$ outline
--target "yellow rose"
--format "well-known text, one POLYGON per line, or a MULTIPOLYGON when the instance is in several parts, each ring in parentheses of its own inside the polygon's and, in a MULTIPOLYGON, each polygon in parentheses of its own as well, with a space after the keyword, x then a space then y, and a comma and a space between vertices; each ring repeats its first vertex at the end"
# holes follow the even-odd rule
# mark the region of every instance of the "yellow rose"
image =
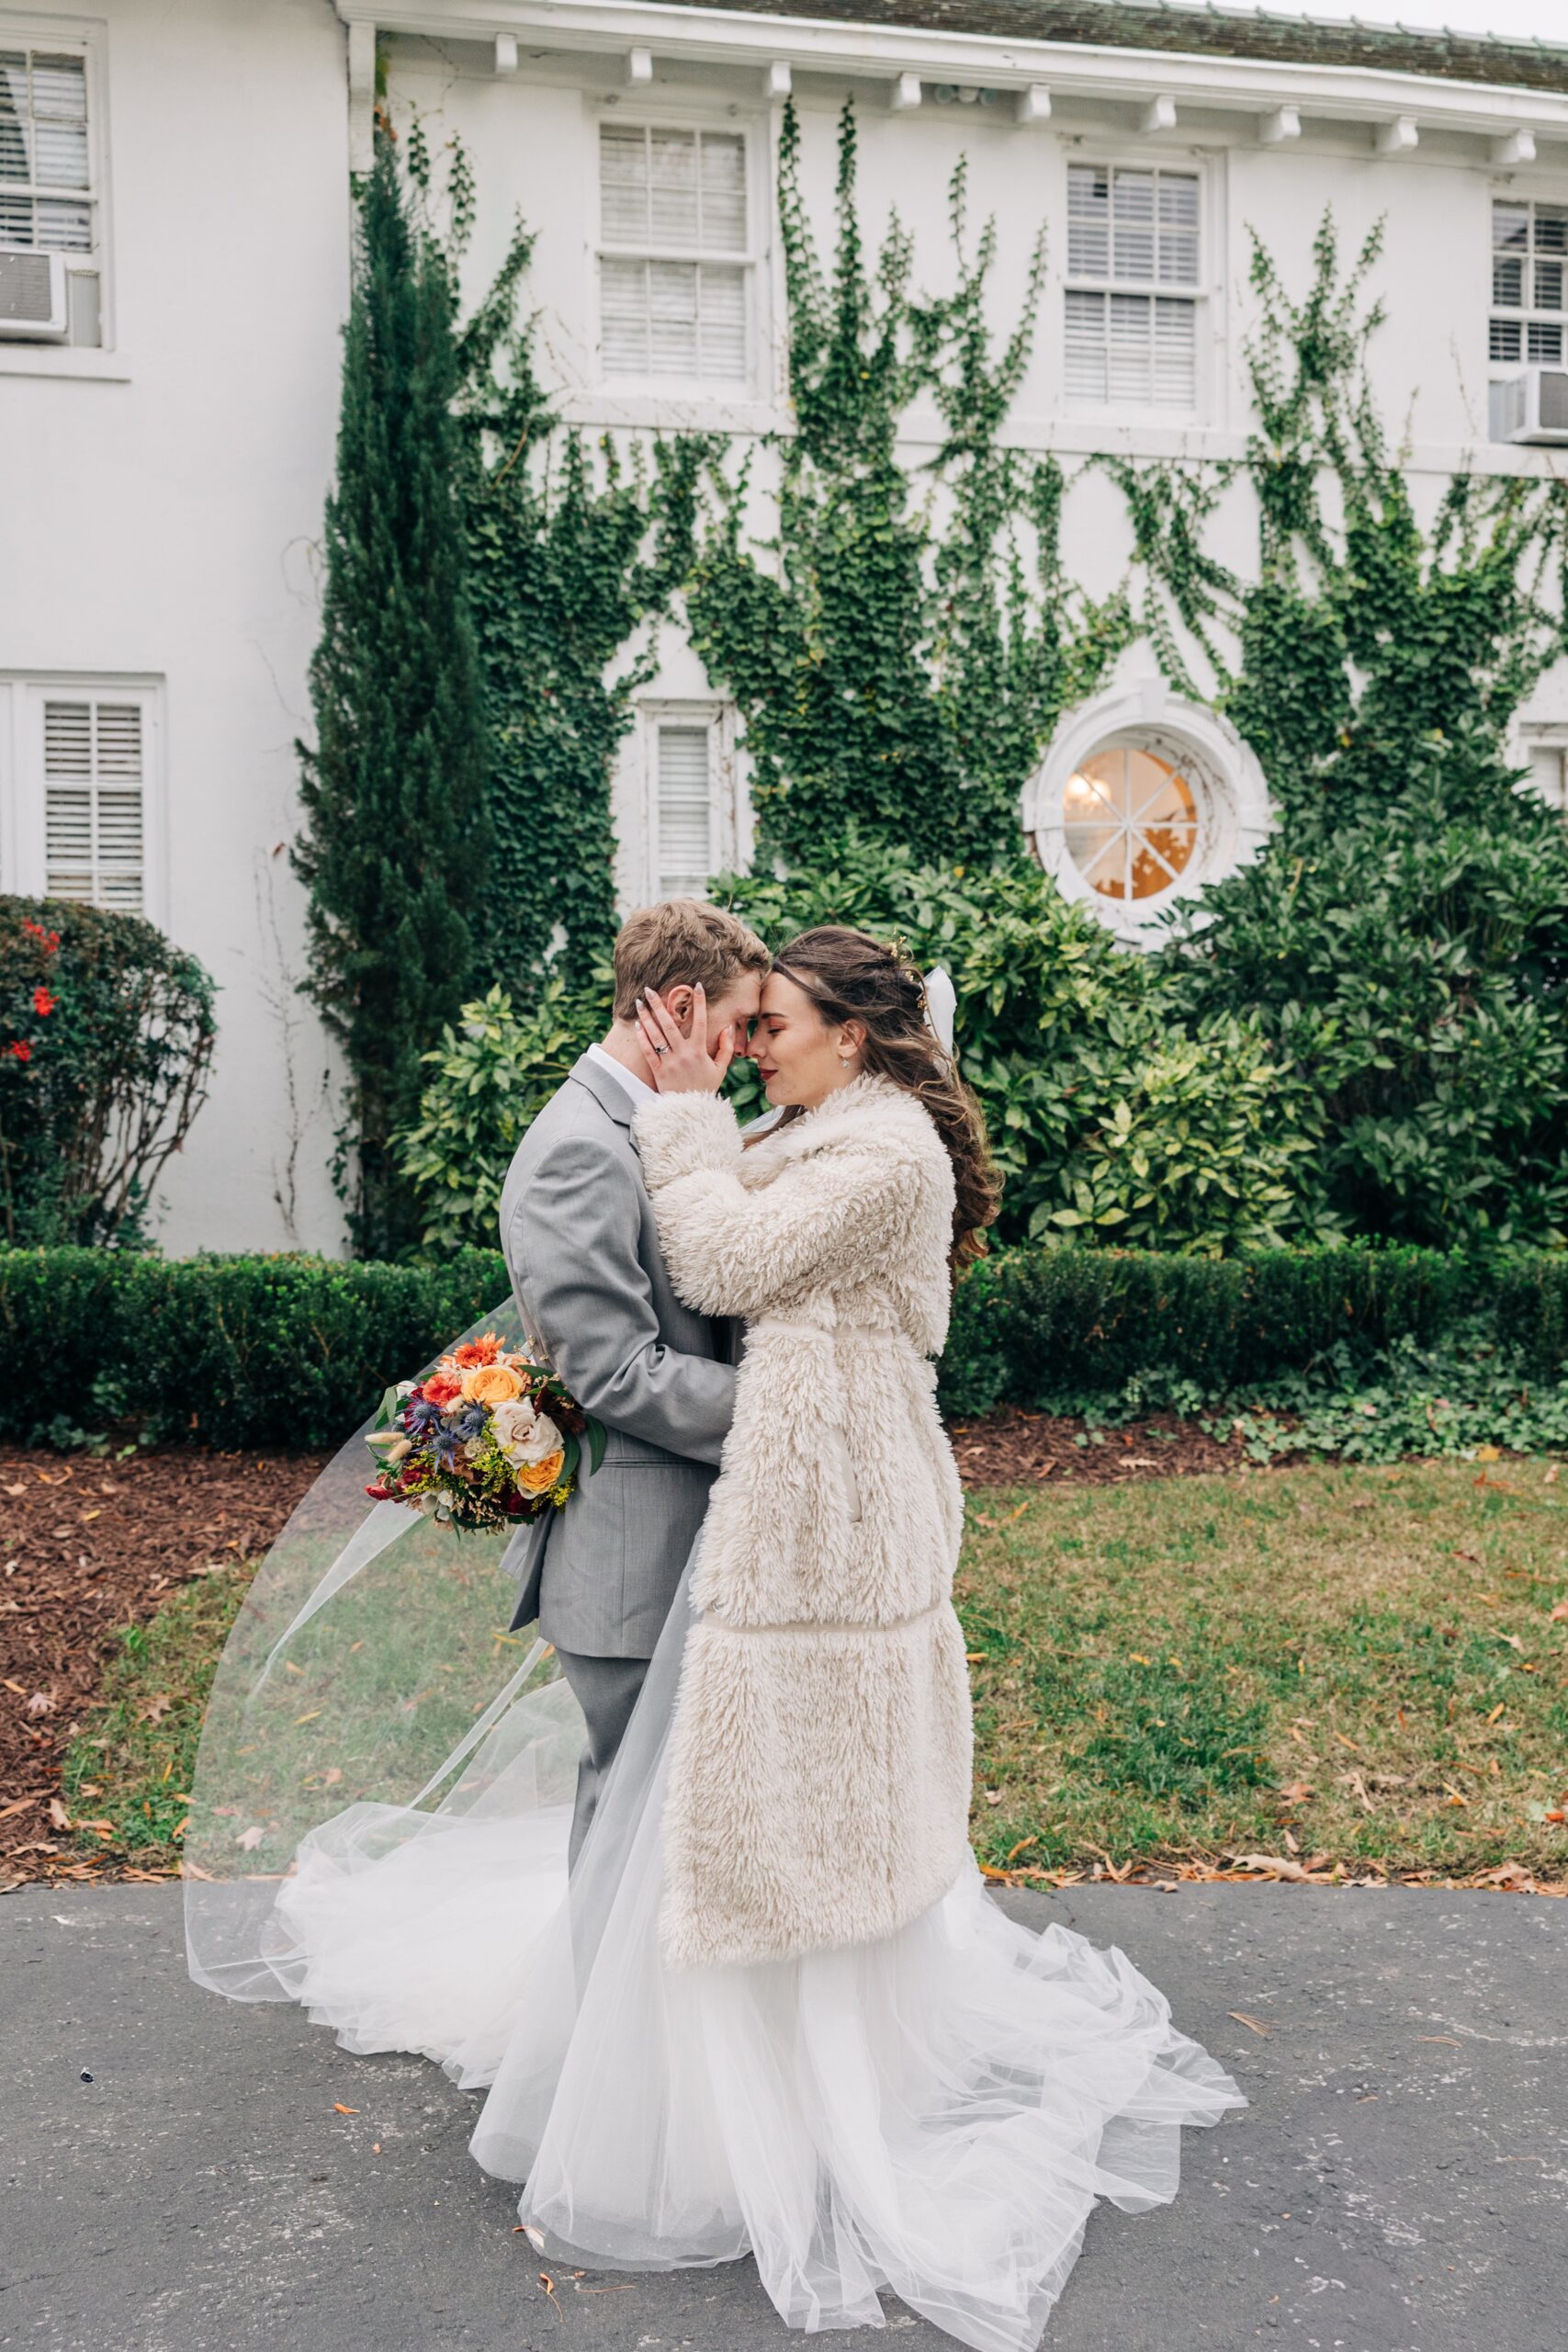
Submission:
POLYGON ((515 1467, 516 1483, 525 1493, 536 1494, 546 1492, 557 1483, 564 1465, 564 1449, 552 1453, 537 1464, 522 1464, 515 1467))
POLYGON ((474 1366, 463 1375, 461 1393, 466 1399, 490 1407, 512 1401, 523 1394, 523 1385, 515 1372, 501 1363, 474 1366))

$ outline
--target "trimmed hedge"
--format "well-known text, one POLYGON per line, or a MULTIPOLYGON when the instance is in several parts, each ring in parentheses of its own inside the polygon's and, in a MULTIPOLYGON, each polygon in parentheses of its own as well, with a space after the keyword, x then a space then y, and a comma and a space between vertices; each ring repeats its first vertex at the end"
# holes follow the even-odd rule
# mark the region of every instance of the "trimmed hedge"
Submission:
POLYGON ((1568 1374, 1568 1254, 1528 1253, 1500 1265, 1415 1248, 1348 1247, 1249 1253, 1222 1260, 1111 1250, 999 1251, 976 1267, 960 1290, 940 1380, 948 1410, 975 1416, 1004 1401, 1069 1411, 1141 1383, 1147 1404, 1206 1401, 1309 1369, 1337 1347, 1367 1363, 1402 1338, 1427 1346, 1465 1321, 1489 1318, 1494 1340, 1536 1381, 1557 1381, 1568 1374))
MULTIPOLYGON (((182 1435, 221 1448, 340 1443, 372 1409, 387 1380, 410 1374, 508 1294, 500 1254, 468 1249, 435 1267, 283 1256, 164 1260, 90 1249, 0 1250, 0 1330, 11 1375, 0 1396, 0 1436, 25 1442, 60 1419, 67 1428, 97 1429, 119 1420, 164 1439, 182 1435)), ((1010 1249, 980 1261, 960 1288, 940 1382, 943 1404, 955 1414, 978 1415, 1005 1401, 1071 1410, 1138 1385, 1145 1402, 1196 1404, 1309 1369, 1337 1348, 1365 1363, 1406 1337, 1426 1345, 1477 1317, 1526 1376, 1544 1384, 1568 1377, 1568 1254, 1527 1253, 1496 1265, 1423 1250, 1348 1247, 1210 1259, 1132 1251, 1010 1249)))
POLYGON ((412 1373, 508 1294, 508 1281, 500 1253, 464 1250, 438 1267, 289 1256, 205 1256, 172 1261, 87 1249, 0 1251, 0 1338, 11 1374, 0 1400, 0 1435, 23 1442, 59 1417, 89 1430, 122 1419, 164 1440, 183 1435, 220 1448, 336 1446, 373 1410, 388 1380, 412 1373))

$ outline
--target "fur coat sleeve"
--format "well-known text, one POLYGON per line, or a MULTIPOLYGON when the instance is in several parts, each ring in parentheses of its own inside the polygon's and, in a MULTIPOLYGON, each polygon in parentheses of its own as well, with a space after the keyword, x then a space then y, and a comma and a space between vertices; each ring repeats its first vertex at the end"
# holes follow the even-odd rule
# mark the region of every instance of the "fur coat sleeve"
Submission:
POLYGON ((677 1291, 689 1306, 710 1315, 753 1316, 804 1282, 882 1262, 904 1235, 929 1172, 919 1156, 892 1148, 878 1122, 839 1133, 823 1148, 790 1153, 787 1140, 809 1123, 779 1130, 759 1148, 757 1185, 742 1181, 747 1154, 732 1107, 715 1096, 682 1094, 659 1098, 639 1111, 635 1131, 667 1261, 677 1291))

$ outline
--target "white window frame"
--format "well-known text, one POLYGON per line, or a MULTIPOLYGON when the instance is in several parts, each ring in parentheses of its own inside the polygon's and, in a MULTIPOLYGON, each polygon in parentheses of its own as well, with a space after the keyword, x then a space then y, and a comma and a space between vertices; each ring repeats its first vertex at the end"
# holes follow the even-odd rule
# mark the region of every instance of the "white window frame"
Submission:
POLYGON ((705 728, 709 734, 710 874, 741 867, 750 846, 738 759, 736 715, 733 706, 718 701, 657 697, 638 703, 638 817, 641 843, 639 903, 651 903, 663 895, 659 834, 660 792, 659 733, 664 727, 705 728))
POLYGON ((1061 184, 1062 265, 1058 273, 1058 310, 1055 351, 1061 413, 1076 421, 1096 419, 1129 420, 1156 424, 1186 424, 1209 421, 1214 315, 1208 277, 1211 253, 1219 249, 1215 175, 1211 159, 1196 155, 1070 145, 1064 150, 1061 184), (1196 276, 1190 286, 1073 274, 1070 266, 1070 232, 1066 224, 1072 167, 1156 174, 1164 173, 1196 180, 1198 203, 1196 276), (1067 297, 1077 291, 1172 300, 1190 306, 1193 321, 1193 394, 1190 408, 1108 398, 1101 402, 1067 390, 1067 297))
MULTIPOLYGON (((88 253, 63 254, 67 277, 96 276, 98 287, 98 335, 96 343, 41 344, 19 337, 0 341, 0 370, 10 356, 25 367, 24 354, 36 361, 39 355, 88 350, 110 350, 115 347, 111 266, 111 216, 107 112, 107 28, 100 23, 72 17, 12 16, 0 7, 0 50, 42 51, 54 55, 81 55, 85 71, 89 185, 85 190, 46 189, 43 194, 89 202, 92 208, 94 243, 88 253)), ((28 192, 39 193, 39 183, 28 183, 28 192)), ((4 183, 15 191, 20 184, 4 183)))
POLYGON ((1525 796, 1540 801, 1568 820, 1568 721, 1523 721, 1518 728, 1517 762, 1532 770, 1530 775, 1521 780, 1517 788, 1525 796), (1542 766, 1549 771, 1543 777, 1542 766))
POLYGON ((1228 874, 1255 854, 1274 829, 1274 815, 1258 756, 1226 720, 1206 707, 1177 695, 1163 678, 1144 677, 1100 695, 1073 712, 1055 734, 1022 795, 1021 821, 1036 854, 1066 897, 1079 901, 1126 946, 1157 945, 1165 935, 1162 916, 1206 885, 1228 874), (1145 899, 1122 900, 1096 891, 1067 843, 1064 809, 1065 788, 1076 770, 1096 753, 1124 746, 1147 749, 1174 764, 1196 791, 1198 824, 1192 857, 1167 888, 1145 899))
MULTIPOLYGON (((1498 387, 1517 378, 1529 367, 1543 367, 1556 370, 1568 368, 1568 252, 1563 253, 1565 304, 1562 311, 1553 313, 1540 310, 1529 299, 1517 310, 1495 302, 1493 273, 1497 254, 1494 241, 1495 207, 1502 204, 1529 209, 1532 218, 1530 254, 1534 258, 1533 215, 1538 205, 1568 209, 1568 180, 1548 185, 1532 183, 1523 189, 1515 182, 1492 181, 1486 187, 1486 305, 1484 314, 1484 349, 1488 390, 1487 438, 1495 445, 1508 447, 1498 429, 1498 387), (1562 356, 1556 360, 1531 360, 1529 356, 1529 329, 1532 323, 1556 324, 1562 328, 1562 356), (1504 360, 1492 357, 1492 329, 1495 319, 1518 322, 1522 348, 1518 359, 1504 360)), ((1527 295, 1533 293, 1533 287, 1526 287, 1527 295)))
POLYGON ((591 114, 592 235, 590 255, 592 378, 595 387, 607 394, 660 393, 682 400, 721 403, 756 398, 767 383, 767 280, 769 198, 764 115, 758 110, 718 110, 711 105, 687 107, 662 103, 658 107, 604 106, 591 114), (604 234, 601 130, 609 127, 656 130, 706 131, 742 140, 747 239, 743 251, 630 245, 610 242, 604 234), (603 263, 606 258, 661 260, 738 268, 742 276, 746 361, 743 375, 733 379, 682 375, 608 373, 604 362, 603 263))
POLYGON ((88 699, 136 704, 141 711, 142 794, 142 904, 139 911, 161 929, 168 928, 168 910, 164 681, 141 674, 0 672, 0 889, 27 897, 44 898, 47 875, 45 822, 44 704, 52 700, 88 699))

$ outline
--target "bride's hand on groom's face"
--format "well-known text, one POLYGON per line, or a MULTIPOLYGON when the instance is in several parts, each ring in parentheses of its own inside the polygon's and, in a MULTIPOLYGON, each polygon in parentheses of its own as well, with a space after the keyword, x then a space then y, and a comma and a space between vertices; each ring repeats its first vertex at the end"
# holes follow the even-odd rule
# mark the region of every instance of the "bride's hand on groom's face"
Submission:
POLYGON ((693 1092, 717 1093, 736 1052, 735 1027, 727 1025, 710 1046, 705 993, 700 985, 693 989, 689 1027, 683 1029, 658 991, 650 988, 637 1008, 638 1029, 653 1083, 660 1093, 693 1092))

